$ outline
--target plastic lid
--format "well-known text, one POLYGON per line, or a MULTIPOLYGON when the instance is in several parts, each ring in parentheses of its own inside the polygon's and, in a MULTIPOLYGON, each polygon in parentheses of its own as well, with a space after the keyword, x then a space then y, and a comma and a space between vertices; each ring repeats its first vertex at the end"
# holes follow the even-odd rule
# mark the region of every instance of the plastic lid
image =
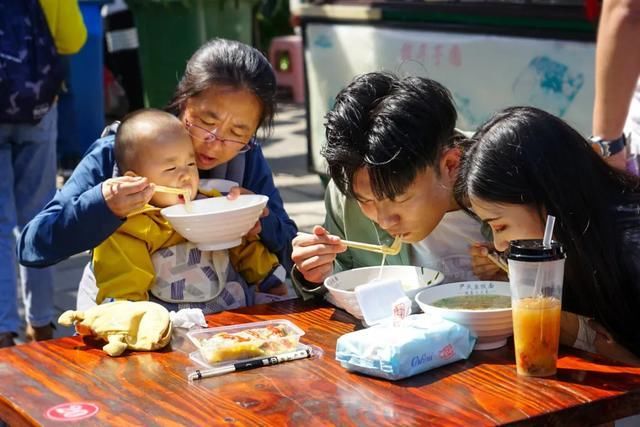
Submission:
POLYGON ((355 294, 361 310, 366 325, 370 326, 392 318, 393 312, 393 304, 400 298, 405 296, 401 281, 397 279, 386 279, 382 280, 374 280, 366 284, 355 287, 355 294))
POLYGON ((529 262, 541 262, 558 260, 566 258, 566 253, 564 248, 558 241, 552 241, 550 247, 544 247, 541 239, 532 239, 528 240, 515 240, 510 242, 508 259, 516 261, 529 262))

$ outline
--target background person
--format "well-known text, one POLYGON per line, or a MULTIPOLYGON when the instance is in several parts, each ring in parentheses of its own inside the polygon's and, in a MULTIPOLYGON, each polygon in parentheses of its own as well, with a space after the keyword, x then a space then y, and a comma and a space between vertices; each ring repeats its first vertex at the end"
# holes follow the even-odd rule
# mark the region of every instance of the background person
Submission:
MULTIPOLYGON (((604 0, 598 28, 595 70, 595 92, 592 135, 609 147, 614 154, 606 158, 608 163, 620 169, 625 169, 629 149, 631 156, 628 167, 638 175, 638 155, 640 151, 640 88, 639 84, 640 70, 640 49, 636 48, 640 37, 640 0, 604 0), (628 117, 628 129, 633 135, 627 147, 623 146, 623 128, 628 117), (635 90, 636 100, 630 106, 635 90)), ((602 154, 602 149, 595 143, 593 148, 602 154)))
MULTIPOLYGON (((59 54, 72 54, 80 50, 86 40, 87 32, 76 0, 23 0, 0 2, 0 29, 2 41, 0 56, 0 278, 0 347, 12 346, 20 324, 17 305, 16 231, 21 232, 26 223, 37 214, 55 193, 57 166, 56 146, 58 113, 56 101, 64 74, 62 59, 59 54)), ((54 317, 53 300, 53 272, 49 269, 36 269, 20 267, 20 274, 27 325, 26 340, 40 340, 52 338, 53 333, 51 323, 54 317)))

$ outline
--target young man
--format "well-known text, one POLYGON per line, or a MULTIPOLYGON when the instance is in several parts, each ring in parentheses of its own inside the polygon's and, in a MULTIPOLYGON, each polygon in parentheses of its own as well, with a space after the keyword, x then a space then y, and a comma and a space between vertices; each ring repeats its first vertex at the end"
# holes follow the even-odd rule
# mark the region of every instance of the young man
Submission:
POLYGON ((325 278, 338 271, 381 264, 381 255, 347 247, 340 240, 345 239, 370 243, 390 243, 394 236, 400 236, 405 243, 400 254, 386 257, 386 264, 426 266, 444 272, 446 282, 475 279, 474 269, 484 277, 495 274, 497 270, 482 261, 486 248, 478 246, 472 248, 476 261, 473 266, 469 243, 484 241, 479 222, 460 208, 453 196, 453 188, 457 178, 461 144, 466 138, 455 129, 457 114, 448 90, 433 80, 417 77, 399 78, 390 74, 377 72, 359 76, 337 96, 335 106, 327 115, 326 133, 327 141, 323 151, 331 178, 325 197, 327 212, 325 227, 316 226, 311 234, 300 234, 293 240, 294 284, 304 299, 324 292, 322 283, 325 278))

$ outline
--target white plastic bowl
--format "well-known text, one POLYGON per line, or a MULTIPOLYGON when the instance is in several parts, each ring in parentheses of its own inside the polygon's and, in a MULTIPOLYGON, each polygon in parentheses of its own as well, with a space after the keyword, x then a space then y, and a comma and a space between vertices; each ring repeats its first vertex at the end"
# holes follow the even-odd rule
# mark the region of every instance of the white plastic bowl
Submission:
POLYGON ((229 180, 223 179, 201 179, 198 187, 207 190, 215 189, 223 194, 227 194, 232 188, 239 185, 237 182, 229 180))
POLYGON ((431 304, 443 298, 478 294, 511 296, 509 282, 479 281, 469 281, 445 284, 428 288, 420 292, 416 297, 416 302, 425 313, 431 313, 464 326, 473 332, 477 337, 475 349, 480 350, 488 350, 498 348, 505 345, 508 337, 513 334, 512 317, 511 308, 479 310, 459 309, 451 309, 436 307, 431 304))
POLYGON ((256 223, 268 201, 268 197, 263 195, 240 195, 236 200, 230 200, 225 197, 217 197, 192 201, 191 212, 187 212, 183 203, 161 209, 161 214, 169 221, 176 231, 188 240, 196 244, 200 250, 219 250, 234 247, 241 244, 242 238, 256 223))
MULTIPOLYGON (((370 282, 378 278, 380 266, 351 269, 335 274, 325 279, 324 284, 328 291, 326 298, 331 303, 345 310, 358 319, 364 319, 355 293, 356 287, 370 282)), ((423 267, 407 266, 384 266, 381 279, 400 279, 406 294, 412 301, 418 292, 428 286, 440 283, 444 278, 443 274, 437 271, 423 267)))

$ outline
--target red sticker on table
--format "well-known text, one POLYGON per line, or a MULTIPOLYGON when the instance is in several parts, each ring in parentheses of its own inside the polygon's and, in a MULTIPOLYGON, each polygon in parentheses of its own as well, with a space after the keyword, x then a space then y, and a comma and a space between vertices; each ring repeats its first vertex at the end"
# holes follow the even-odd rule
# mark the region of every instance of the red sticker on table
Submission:
POLYGON ((84 402, 69 402, 54 406, 48 409, 45 414, 46 418, 56 421, 76 421, 85 419, 94 416, 99 410, 98 406, 92 403, 84 402))

